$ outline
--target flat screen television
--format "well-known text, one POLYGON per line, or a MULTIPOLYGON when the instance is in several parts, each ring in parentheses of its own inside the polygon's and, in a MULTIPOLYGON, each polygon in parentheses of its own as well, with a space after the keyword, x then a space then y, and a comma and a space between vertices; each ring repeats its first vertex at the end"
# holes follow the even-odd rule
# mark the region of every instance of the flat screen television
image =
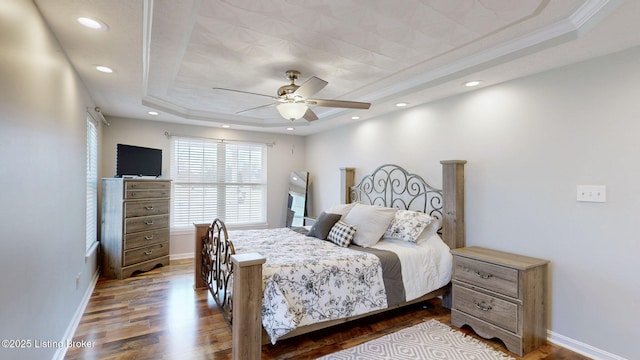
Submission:
POLYGON ((158 149, 122 144, 117 144, 116 161, 116 177, 131 176, 152 176, 159 177, 162 172, 162 150, 158 149))

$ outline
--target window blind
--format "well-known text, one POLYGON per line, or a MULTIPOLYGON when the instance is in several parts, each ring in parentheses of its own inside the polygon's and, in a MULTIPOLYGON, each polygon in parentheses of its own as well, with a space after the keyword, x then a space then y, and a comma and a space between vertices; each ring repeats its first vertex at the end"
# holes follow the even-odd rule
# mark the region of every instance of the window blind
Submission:
POLYGON ((173 228, 190 227, 195 223, 209 223, 216 218, 221 218, 229 225, 238 225, 261 224, 266 222, 266 145, 249 143, 227 143, 208 139, 173 136, 172 141, 171 174, 172 180, 172 202, 171 219, 173 228))
POLYGON ((86 250, 88 251, 97 240, 97 191, 98 181, 97 158, 97 133, 96 126, 90 117, 87 118, 86 151, 86 250))

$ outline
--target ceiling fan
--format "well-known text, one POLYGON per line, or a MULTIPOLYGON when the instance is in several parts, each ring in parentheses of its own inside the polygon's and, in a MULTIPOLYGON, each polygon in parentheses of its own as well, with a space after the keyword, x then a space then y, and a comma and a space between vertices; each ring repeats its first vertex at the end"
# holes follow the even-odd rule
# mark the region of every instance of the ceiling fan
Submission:
POLYGON ((328 82, 314 76, 307 80, 301 85, 296 85, 295 81, 300 77, 301 73, 296 70, 287 70, 285 74, 286 78, 290 80, 290 84, 282 86, 277 90, 277 96, 273 96, 239 90, 214 87, 213 90, 221 90, 256 95, 270 98, 275 101, 269 104, 247 109, 237 112, 237 114, 268 107, 275 106, 283 118, 293 121, 302 118, 308 121, 318 120, 317 116, 309 107, 309 105, 314 106, 355 109, 370 109, 370 103, 338 100, 315 99, 309 98, 326 86, 328 82))

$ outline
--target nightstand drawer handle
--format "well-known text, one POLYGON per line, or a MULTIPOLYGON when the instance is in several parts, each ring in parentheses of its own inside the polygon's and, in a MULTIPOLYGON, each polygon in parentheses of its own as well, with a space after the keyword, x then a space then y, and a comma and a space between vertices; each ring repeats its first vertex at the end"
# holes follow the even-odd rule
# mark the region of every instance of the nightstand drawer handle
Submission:
POLYGON ((477 270, 474 271, 476 275, 483 279, 488 279, 492 277, 493 277, 493 275, 489 273, 484 273, 484 274, 477 270))
POLYGON ((479 309, 483 311, 488 311, 492 309, 492 306, 488 305, 483 301, 484 302, 478 302, 474 300, 474 305, 479 309))
POLYGON ((154 236, 152 235, 148 236, 145 236, 144 239, 147 240, 152 240, 154 236))
POLYGON ((154 221, 153 223, 153 220, 148 220, 150 221, 145 221, 145 224, 148 225, 153 225, 154 221))
POLYGON ((147 255, 151 255, 152 253, 152 251, 145 251, 144 254, 147 255))
POLYGON ((145 209, 148 210, 152 210, 155 208, 152 206, 145 206, 145 209))

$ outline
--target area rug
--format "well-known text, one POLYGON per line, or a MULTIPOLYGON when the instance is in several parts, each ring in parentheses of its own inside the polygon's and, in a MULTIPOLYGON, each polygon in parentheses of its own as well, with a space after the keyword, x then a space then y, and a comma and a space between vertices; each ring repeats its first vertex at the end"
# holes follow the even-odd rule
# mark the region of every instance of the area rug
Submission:
POLYGON ((418 325, 395 332, 354 347, 319 358, 326 360, 358 359, 377 360, 396 360, 436 359, 501 360, 514 360, 514 358, 494 349, 472 337, 465 334, 435 320, 430 320, 418 325))

